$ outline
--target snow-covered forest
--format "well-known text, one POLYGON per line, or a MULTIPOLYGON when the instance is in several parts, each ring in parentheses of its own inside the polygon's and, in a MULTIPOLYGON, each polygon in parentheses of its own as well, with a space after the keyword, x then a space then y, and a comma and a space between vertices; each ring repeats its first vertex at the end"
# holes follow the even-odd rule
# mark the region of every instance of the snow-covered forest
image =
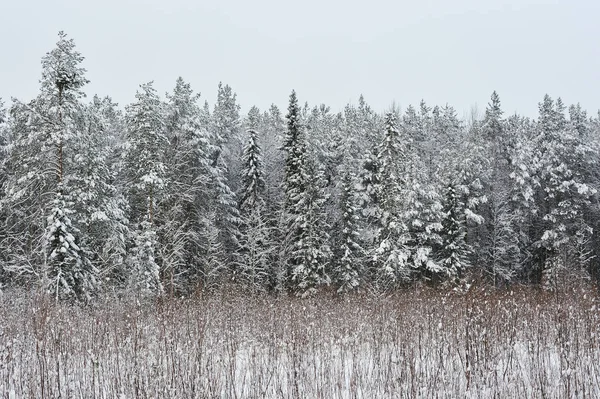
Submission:
POLYGON ((565 105, 560 98, 541 95, 536 119, 503 113, 499 93, 493 92, 484 113, 463 120, 451 106, 422 103, 378 114, 362 96, 337 113, 325 105, 303 104, 301 91, 290 93, 288 109, 252 107, 244 116, 233 88, 219 83, 216 104, 210 104, 181 77, 170 93, 158 93, 151 82, 140 84, 134 102, 121 108, 108 97, 84 96, 87 81, 84 58, 71 38, 60 32, 56 47, 43 56, 39 93, 36 98, 0 102, 0 290, 15 287, 39 287, 57 299, 88 302, 107 292, 130 292, 140 296, 183 295, 230 285, 255 292, 287 292, 306 297, 325 289, 339 292, 396 290, 416 284, 447 288, 475 281, 499 287, 519 283, 554 289, 581 280, 596 279, 600 273, 600 216, 598 198, 600 179, 600 115, 588 115, 580 104, 565 105))

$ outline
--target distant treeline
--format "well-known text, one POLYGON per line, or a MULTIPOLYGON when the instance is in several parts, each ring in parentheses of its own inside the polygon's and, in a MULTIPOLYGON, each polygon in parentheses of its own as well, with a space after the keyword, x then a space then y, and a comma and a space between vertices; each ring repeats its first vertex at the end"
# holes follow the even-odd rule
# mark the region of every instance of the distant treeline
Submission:
POLYGON ((217 103, 211 107, 181 78, 163 99, 149 82, 140 86, 135 101, 122 110, 108 97, 85 100, 86 70, 72 40, 61 32, 56 47, 43 57, 39 96, 28 102, 14 101, 5 108, 0 100, 0 286, 38 286, 58 298, 87 301, 106 289, 145 295, 182 294, 232 283, 254 291, 283 292, 309 295, 328 285, 341 293, 352 290, 389 290, 415 283, 450 286, 474 279, 501 286, 516 282, 542 285, 550 289, 574 280, 597 278, 600 264, 600 212, 597 193, 600 182, 600 117, 589 117, 579 104, 568 106, 546 95, 539 104, 538 120, 503 113, 498 93, 494 92, 484 114, 464 121, 450 105, 429 107, 424 101, 401 112, 395 108, 382 115, 373 111, 363 97, 337 114, 328 107, 302 105, 293 91, 285 115, 274 105, 264 112, 253 106, 245 117, 230 86, 219 84, 217 103))

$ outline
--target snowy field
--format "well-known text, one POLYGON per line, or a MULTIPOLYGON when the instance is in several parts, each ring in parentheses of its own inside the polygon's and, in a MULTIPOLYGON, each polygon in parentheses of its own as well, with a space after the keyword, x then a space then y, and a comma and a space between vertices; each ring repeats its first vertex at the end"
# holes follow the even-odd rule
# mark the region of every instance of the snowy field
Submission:
POLYGON ((112 299, 91 308, 81 308, 7 292, 0 296, 0 398, 358 398, 511 398, 600 398, 600 355, 598 297, 590 288, 549 295, 529 288, 511 292, 474 292, 464 295, 408 290, 388 297, 354 296, 339 298, 324 295, 314 299, 281 298, 215 294, 208 298, 148 304, 112 299))

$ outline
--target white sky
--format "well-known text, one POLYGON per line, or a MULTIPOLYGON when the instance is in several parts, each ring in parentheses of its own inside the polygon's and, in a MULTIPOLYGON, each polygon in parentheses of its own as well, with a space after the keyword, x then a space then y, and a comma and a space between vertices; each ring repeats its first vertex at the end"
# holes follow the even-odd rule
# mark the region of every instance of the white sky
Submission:
POLYGON ((493 89, 500 94, 505 112, 537 116, 537 103, 548 93, 554 98, 561 96, 567 105, 578 101, 594 115, 600 106, 600 0, 416 0, 410 1, 306 0, 302 1, 266 0, 203 1, 199 0, 100 0, 0 0, 0 35, 3 39, 0 49, 0 96, 7 102, 11 95, 25 101, 37 94, 41 57, 55 45, 58 30, 64 30, 84 56, 89 79, 88 94, 109 95, 122 105, 132 101, 138 84, 153 80, 160 93, 171 90, 177 77, 182 76, 213 105, 219 80, 232 85, 245 112, 254 104, 264 110, 273 102, 284 109, 291 89, 296 89, 301 102, 307 101, 312 105, 325 103, 337 111, 363 94, 374 109, 381 112, 394 102, 403 108, 424 98, 429 105, 450 103, 462 116, 476 104, 483 111, 493 89))

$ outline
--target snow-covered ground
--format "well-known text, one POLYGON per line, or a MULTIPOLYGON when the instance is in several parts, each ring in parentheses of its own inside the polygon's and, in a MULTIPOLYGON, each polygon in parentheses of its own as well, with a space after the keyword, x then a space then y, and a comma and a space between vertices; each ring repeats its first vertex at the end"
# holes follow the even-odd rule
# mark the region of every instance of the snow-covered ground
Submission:
POLYGON ((364 297, 295 299, 216 294, 210 298, 141 305, 133 301, 107 300, 92 308, 82 308, 6 292, 0 299, 0 398, 37 397, 126 398, 145 397, 176 398, 370 398, 413 397, 432 398, 495 397, 600 398, 600 355, 598 299, 590 290, 549 294, 528 290, 515 293, 480 293, 463 296, 410 290, 385 298, 364 297))

